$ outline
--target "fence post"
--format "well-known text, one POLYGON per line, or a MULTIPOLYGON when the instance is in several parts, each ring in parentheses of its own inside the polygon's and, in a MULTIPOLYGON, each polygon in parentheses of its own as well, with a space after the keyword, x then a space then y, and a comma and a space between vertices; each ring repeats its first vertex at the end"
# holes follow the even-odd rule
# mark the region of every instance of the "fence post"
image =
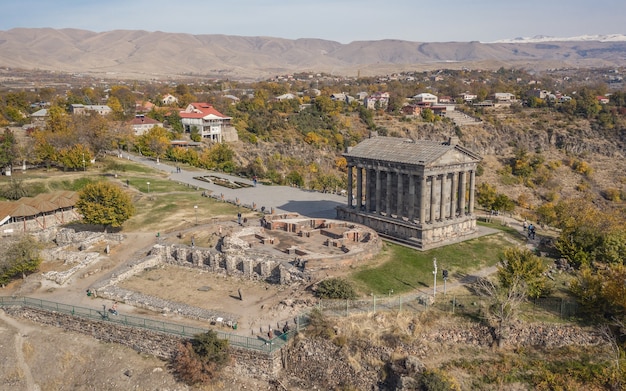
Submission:
POLYGON ((403 297, 399 296, 399 312, 403 311, 402 310, 402 298, 403 297))
POLYGON ((456 296, 453 296, 452 307, 452 311, 453 315, 455 313, 456 301, 456 296))

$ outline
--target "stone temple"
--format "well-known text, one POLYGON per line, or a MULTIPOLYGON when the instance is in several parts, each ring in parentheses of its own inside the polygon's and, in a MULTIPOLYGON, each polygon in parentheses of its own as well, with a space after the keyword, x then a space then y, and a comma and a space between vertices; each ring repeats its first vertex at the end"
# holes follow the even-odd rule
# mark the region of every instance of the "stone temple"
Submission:
POLYGON ((452 137, 446 142, 374 136, 349 149, 344 155, 347 161, 347 173, 348 205, 337 207, 337 218, 365 225, 375 230, 382 236, 424 250, 460 241, 476 236, 477 229, 474 211, 475 175, 480 156, 458 144, 458 138, 452 137))

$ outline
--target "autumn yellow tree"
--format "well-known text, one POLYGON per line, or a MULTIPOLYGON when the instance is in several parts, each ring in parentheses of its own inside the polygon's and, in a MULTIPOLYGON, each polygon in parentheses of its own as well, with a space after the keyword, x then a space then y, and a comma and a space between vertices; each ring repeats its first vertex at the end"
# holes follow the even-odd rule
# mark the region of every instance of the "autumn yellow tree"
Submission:
POLYGON ((155 126, 148 132, 139 137, 138 138, 137 143, 140 150, 144 155, 157 157, 157 161, 163 156, 164 156, 171 143, 170 134, 165 128, 159 126, 155 126))
POLYGON ((102 181, 95 183, 87 184, 79 193, 79 198, 76 204, 76 208, 83 218, 83 221, 90 224, 103 225, 105 233, 109 227, 119 227, 134 214, 134 208, 130 196, 122 190, 122 188, 110 182, 102 181))

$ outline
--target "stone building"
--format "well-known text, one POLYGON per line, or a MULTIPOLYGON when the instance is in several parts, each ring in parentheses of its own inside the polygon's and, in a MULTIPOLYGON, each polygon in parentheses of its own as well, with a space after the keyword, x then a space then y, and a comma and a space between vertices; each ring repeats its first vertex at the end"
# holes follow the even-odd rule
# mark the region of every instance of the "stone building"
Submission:
POLYGON ((338 218, 369 226, 380 234, 421 249, 427 249, 467 239, 477 233, 474 211, 475 173, 480 156, 459 145, 456 137, 450 138, 448 142, 440 142, 424 140, 415 141, 408 139, 389 137, 371 137, 345 152, 348 170, 348 204, 337 208, 338 218))

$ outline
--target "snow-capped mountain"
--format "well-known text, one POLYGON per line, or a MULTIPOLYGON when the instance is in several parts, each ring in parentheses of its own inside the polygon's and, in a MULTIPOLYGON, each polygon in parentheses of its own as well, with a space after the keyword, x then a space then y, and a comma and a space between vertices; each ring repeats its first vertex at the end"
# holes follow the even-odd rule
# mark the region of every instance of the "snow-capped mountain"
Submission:
POLYGON ((621 42, 626 41, 626 35, 620 34, 610 34, 606 35, 585 35, 573 37, 558 37, 539 35, 532 37, 519 37, 511 39, 498 40, 490 43, 529 43, 552 42, 592 41, 605 42, 621 42))

